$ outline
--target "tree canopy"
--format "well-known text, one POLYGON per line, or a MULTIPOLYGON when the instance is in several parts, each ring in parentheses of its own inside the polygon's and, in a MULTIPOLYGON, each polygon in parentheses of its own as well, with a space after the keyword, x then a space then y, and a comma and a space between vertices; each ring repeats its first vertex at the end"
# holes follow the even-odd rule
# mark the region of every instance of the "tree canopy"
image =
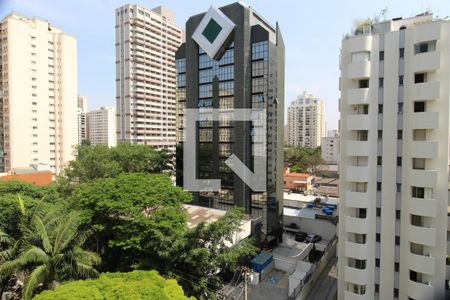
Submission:
POLYGON ((65 171, 65 176, 72 181, 80 182, 80 183, 99 178, 105 178, 114 177, 122 173, 157 173, 171 169, 171 155, 165 150, 157 150, 145 145, 123 143, 113 147, 108 147, 104 145, 81 145, 77 146, 77 156, 75 160, 71 161, 65 171))
POLYGON ((74 281, 59 286, 52 291, 45 291, 35 297, 34 300, 76 300, 81 299, 104 300, 139 299, 145 300, 147 299, 172 300, 195 299, 189 298, 184 294, 182 287, 177 284, 176 280, 172 279, 165 279, 155 271, 136 271, 127 273, 104 273, 97 279, 74 281))
POLYGON ((316 175, 320 170, 320 166, 326 164, 321 155, 321 148, 307 148, 299 147, 289 146, 285 148, 285 162, 291 167, 292 171, 297 172, 307 172, 316 175))

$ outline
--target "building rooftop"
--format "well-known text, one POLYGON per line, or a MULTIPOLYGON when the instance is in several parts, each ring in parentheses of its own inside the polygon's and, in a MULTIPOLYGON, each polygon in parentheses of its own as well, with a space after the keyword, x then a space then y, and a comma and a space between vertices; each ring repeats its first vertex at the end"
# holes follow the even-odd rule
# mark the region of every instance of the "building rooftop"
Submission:
POLYGON ((188 223, 187 221, 188 228, 194 228, 199 224, 203 222, 208 223, 212 223, 223 217, 226 213, 226 211, 193 205, 185 204, 183 206, 186 210, 188 214, 188 223))

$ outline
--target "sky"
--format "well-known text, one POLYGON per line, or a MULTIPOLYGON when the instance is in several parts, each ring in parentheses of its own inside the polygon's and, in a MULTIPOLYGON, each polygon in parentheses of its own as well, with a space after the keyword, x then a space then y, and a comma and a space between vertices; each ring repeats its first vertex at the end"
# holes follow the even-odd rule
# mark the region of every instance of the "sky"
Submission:
MULTIPOLYGON (((355 20, 377 16, 383 8, 387 8, 386 19, 398 17, 410 17, 430 9, 436 16, 445 17, 450 15, 450 0, 444 0, 390 0, 365 1, 357 0, 248 0, 243 1, 253 8, 272 24, 279 23, 286 47, 285 100, 285 108, 304 90, 324 100, 326 107, 327 130, 337 129, 339 116, 338 107, 338 100, 340 96, 338 85, 340 73, 339 66, 339 54, 342 37, 350 31, 355 20)), ((30 17, 36 17, 48 20, 51 24, 60 28, 66 33, 76 37, 78 44, 78 94, 88 96, 88 110, 98 109, 101 105, 115 107, 115 54, 114 13, 116 8, 127 3, 136 3, 151 9, 163 4, 177 14, 177 23, 182 29, 189 16, 204 12, 212 5, 219 7, 236 1, 188 0, 149 0, 128 2, 116 0, 0 0, 0 15, 2 19, 12 11, 30 17)))

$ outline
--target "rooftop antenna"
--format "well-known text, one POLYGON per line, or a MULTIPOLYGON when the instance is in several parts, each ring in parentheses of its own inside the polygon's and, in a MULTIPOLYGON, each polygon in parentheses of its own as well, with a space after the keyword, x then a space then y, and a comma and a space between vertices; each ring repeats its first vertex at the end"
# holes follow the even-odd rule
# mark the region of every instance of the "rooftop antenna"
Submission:
POLYGON ((381 9, 380 14, 380 18, 381 18, 384 20, 382 21, 386 21, 387 11, 388 13, 388 7, 384 7, 386 8, 381 9))

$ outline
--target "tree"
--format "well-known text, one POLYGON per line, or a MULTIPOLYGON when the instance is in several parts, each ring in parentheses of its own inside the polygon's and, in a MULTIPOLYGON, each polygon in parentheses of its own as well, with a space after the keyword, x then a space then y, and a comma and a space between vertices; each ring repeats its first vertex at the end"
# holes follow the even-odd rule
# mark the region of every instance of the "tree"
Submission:
POLYGON ((315 175, 321 170, 321 166, 325 164, 325 161, 321 157, 321 147, 313 148, 305 148, 299 147, 289 146, 285 148, 285 161, 293 170, 300 170, 304 172, 308 172, 315 175))
POLYGON ((158 151, 148 146, 123 143, 115 147, 110 148, 104 145, 83 145, 77 146, 77 156, 75 160, 71 161, 65 171, 65 175, 69 180, 81 183, 100 178, 110 178, 122 173, 157 173, 171 169, 171 155, 165 150, 158 151))
POLYGON ((96 229, 96 234, 90 242, 91 249, 101 254, 103 259, 102 271, 128 271, 136 267, 155 268, 164 271, 169 268, 177 256, 177 252, 183 243, 183 235, 186 228, 186 213, 180 204, 191 201, 191 195, 180 188, 173 185, 168 175, 164 174, 123 173, 114 178, 101 179, 81 185, 73 195, 71 201, 74 207, 88 212, 84 227, 96 229))
POLYGON ((257 248, 253 245, 252 240, 245 240, 236 245, 230 247, 234 234, 239 231, 244 215, 241 209, 236 208, 231 210, 222 218, 210 224, 202 223, 187 232, 185 245, 183 249, 180 253, 180 257, 173 274, 180 275, 179 281, 188 293, 202 299, 214 299, 216 290, 220 287, 224 278, 228 275, 234 273, 239 265, 245 257, 254 256, 257 252, 257 248))
POLYGON ((61 285, 52 291, 45 291, 35 297, 34 300, 67 300, 90 299, 103 299, 107 300, 126 299, 144 300, 149 299, 174 300, 195 299, 186 297, 183 290, 174 279, 165 279, 154 271, 135 271, 127 273, 107 273, 101 274, 99 278, 91 280, 76 281, 61 285))
MULTIPOLYGON (((100 262, 100 258, 95 253, 83 250, 81 247, 89 235, 89 232, 83 232, 78 229, 82 219, 80 212, 75 211, 67 212, 54 209, 48 212, 38 211, 28 214, 22 199, 18 196, 18 208, 22 219, 19 225, 22 236, 14 244, 9 237, 8 243, 15 246, 7 250, 11 253, 2 257, 3 260, 0 265, 0 278, 7 278, 22 271, 27 273, 23 288, 23 299, 31 299, 36 290, 53 288, 60 281, 75 278, 97 277, 99 273, 92 267, 100 262)), ((8 236, 2 232, 0 236, 8 236)))

